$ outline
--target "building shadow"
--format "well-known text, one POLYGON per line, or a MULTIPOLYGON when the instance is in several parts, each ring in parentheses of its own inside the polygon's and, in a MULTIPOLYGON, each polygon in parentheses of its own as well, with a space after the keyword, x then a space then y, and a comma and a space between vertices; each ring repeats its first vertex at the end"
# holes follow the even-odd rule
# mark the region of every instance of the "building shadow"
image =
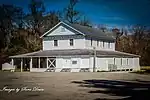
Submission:
MULTIPOLYGON (((125 97, 127 98, 123 98, 119 100, 150 100, 150 81, 143 81, 139 80, 127 82, 127 81, 108 80, 97 80, 93 79, 93 80, 74 81, 72 81, 72 83, 79 84, 80 87, 83 87, 92 88, 90 87, 97 88, 89 91, 87 92, 90 93, 98 93, 105 94, 113 96, 120 96, 125 97)), ((93 100, 108 100, 108 99, 101 97, 103 98, 97 98, 93 100)))

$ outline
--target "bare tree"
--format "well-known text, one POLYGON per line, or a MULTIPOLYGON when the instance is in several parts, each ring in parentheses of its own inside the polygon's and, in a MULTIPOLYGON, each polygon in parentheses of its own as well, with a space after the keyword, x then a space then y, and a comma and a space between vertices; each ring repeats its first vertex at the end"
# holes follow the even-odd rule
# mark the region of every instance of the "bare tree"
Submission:
POLYGON ((79 24, 85 26, 92 27, 90 22, 89 19, 86 18, 86 16, 82 16, 84 17, 79 21, 79 24))
POLYGON ((76 4, 80 1, 78 0, 70 0, 70 1, 67 7, 64 9, 65 11, 64 19, 71 23, 76 23, 80 18, 81 20, 81 16, 79 11, 75 10, 75 8, 76 4))
POLYGON ((59 17, 59 12, 53 11, 50 12, 46 14, 48 15, 43 16, 43 19, 41 25, 40 30, 43 34, 46 30, 47 31, 55 25, 60 21, 58 15, 59 17))
POLYGON ((29 9, 31 14, 29 14, 28 13, 27 18, 30 24, 31 27, 32 25, 33 33, 39 33, 40 35, 40 33, 39 29, 42 21, 43 15, 45 11, 44 3, 40 0, 31 0, 31 3, 29 5, 29 9))
POLYGON ((108 29, 107 28, 106 25, 102 24, 100 24, 98 25, 98 29, 99 29, 104 32, 108 29))
POLYGON ((15 31, 15 29, 21 25, 23 12, 21 8, 11 5, 0 5, 0 32, 1 36, 0 39, 0 43, 1 47, 6 47, 6 49, 9 45, 11 41, 10 40, 10 39, 12 36, 13 31, 15 31))
POLYGON ((117 50, 126 52, 139 55, 141 56, 140 63, 141 61, 141 65, 148 65, 150 64, 148 60, 147 60, 150 55, 149 50, 150 52, 150 44, 149 46, 150 38, 150 34, 149 36, 150 30, 149 32, 145 26, 136 25, 138 26, 133 26, 131 30, 132 30, 132 34, 128 34, 127 35, 126 30, 122 29, 120 33, 120 30, 116 29, 113 29, 114 32, 115 30, 117 35, 116 38, 116 48, 117 50))

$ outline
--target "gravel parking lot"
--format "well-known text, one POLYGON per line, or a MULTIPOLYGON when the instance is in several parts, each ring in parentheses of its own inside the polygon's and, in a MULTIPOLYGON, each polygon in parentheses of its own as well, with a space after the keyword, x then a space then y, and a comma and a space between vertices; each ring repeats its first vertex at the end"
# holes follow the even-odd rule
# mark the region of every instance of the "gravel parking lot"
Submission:
POLYGON ((60 73, 51 73, 47 72, 43 73, 28 73, 30 72, 17 73, 1 72, 0 75, 1 76, 0 81, 0 100, 114 100, 118 99, 123 100, 150 100, 150 75, 142 75, 130 73, 108 73, 104 72, 94 73, 68 73, 64 72, 60 73))

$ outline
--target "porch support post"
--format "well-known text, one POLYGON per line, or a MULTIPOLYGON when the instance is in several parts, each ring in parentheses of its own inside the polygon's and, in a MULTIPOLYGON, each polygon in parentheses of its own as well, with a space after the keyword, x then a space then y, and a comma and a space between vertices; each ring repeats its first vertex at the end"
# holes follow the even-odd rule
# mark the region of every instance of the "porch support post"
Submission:
POLYGON ((14 59, 12 57, 11 62, 11 64, 14 68, 14 59))
POLYGON ((48 67, 48 58, 47 56, 46 63, 47 69, 48 67))
POLYGON ((31 56, 30 63, 30 70, 31 72, 32 64, 32 58, 31 56))
POLYGON ((40 69, 40 56, 38 59, 38 66, 40 69))
POLYGON ((23 58, 21 58, 21 73, 23 70, 23 58))

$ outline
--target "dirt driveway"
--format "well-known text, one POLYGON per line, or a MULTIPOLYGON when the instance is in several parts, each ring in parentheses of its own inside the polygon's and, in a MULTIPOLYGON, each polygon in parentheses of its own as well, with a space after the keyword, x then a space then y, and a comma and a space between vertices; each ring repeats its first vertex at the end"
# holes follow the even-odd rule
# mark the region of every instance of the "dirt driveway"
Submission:
POLYGON ((127 73, 105 73, 107 72, 99 73, 65 73, 67 72, 61 73, 26 73, 28 72, 20 73, 7 73, 9 72, 2 73, 1 71, 0 76, 0 100, 113 100, 119 99, 122 100, 150 100, 150 75, 142 75, 127 73))

